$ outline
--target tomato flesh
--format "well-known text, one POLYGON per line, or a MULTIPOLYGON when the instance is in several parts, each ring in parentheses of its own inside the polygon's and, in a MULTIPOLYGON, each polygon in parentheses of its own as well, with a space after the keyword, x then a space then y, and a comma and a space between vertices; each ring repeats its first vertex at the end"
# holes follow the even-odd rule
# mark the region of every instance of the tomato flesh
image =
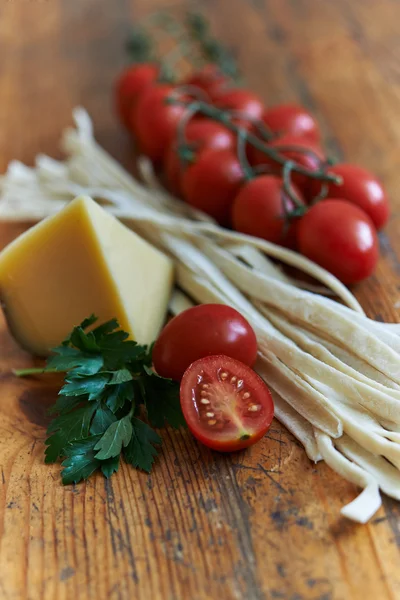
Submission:
POLYGON ((225 354, 250 366, 255 363, 257 356, 257 340, 253 329, 246 319, 237 311, 231 307, 220 304, 204 304, 187 309, 172 319, 162 331, 154 346, 153 353, 153 363, 158 374, 179 381, 191 363, 206 356, 218 354, 225 354))
POLYGON ((274 413, 274 406, 270 391, 261 378, 249 367, 238 361, 223 355, 207 356, 195 362, 187 369, 181 382, 180 395, 182 410, 190 431, 198 440, 210 448, 224 452, 239 450, 252 445, 264 436, 271 424, 274 413))

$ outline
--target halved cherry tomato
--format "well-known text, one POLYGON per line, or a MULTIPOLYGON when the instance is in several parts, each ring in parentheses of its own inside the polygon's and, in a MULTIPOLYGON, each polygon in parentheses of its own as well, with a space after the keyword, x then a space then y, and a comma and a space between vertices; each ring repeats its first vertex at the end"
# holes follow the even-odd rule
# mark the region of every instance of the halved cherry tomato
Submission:
POLYGON ((289 134, 298 137, 304 137, 313 142, 318 143, 320 139, 320 133, 318 125, 316 121, 309 112, 305 110, 302 106, 294 104, 288 104, 286 105, 279 105, 266 110, 262 116, 262 120, 267 127, 274 133, 284 135, 289 134))
MULTIPOLYGON (((316 144, 307 139, 287 134, 268 143, 268 146, 276 150, 285 158, 293 161, 300 166, 306 168, 311 171, 315 171, 319 169, 321 163, 324 159, 324 155, 322 149, 316 144)), ((282 168, 278 163, 256 148, 249 148, 249 159, 252 165, 265 165, 273 169, 276 174, 281 174, 282 168)), ((293 183, 298 186, 304 194, 311 184, 312 180, 305 175, 293 172, 291 178, 293 183)))
POLYGON ((261 98, 256 94, 244 89, 238 88, 233 88, 223 91, 214 97, 214 105, 219 108, 224 110, 239 111, 246 117, 253 119, 261 119, 264 109, 264 104, 261 98))
POLYGON ((165 326, 155 344, 153 351, 153 362, 158 375, 176 380, 180 380, 188 366, 193 362, 206 356, 223 353, 250 366, 254 365, 257 355, 257 343, 255 334, 250 324, 239 312, 229 306, 217 304, 203 304, 186 310, 175 317, 165 326))
POLYGON ((182 179, 182 189, 185 200, 191 205, 205 212, 216 219, 220 224, 225 225, 229 224, 232 203, 244 179, 244 174, 236 153, 230 150, 220 150, 206 149, 196 157, 196 161, 184 171, 182 179))
MULTIPOLYGON (((235 230, 264 239, 273 243, 294 247, 296 241, 295 226, 291 225, 287 216, 295 207, 294 202, 283 192, 283 182, 280 177, 269 175, 261 175, 243 185, 234 201, 232 209, 232 222, 235 230)), ((293 185, 292 190, 300 205, 305 204, 300 191, 293 185)))
POLYGON ((132 130, 138 141, 141 151, 154 161, 161 159, 167 147, 171 142, 175 134, 179 121, 182 117, 186 109, 183 105, 168 103, 168 99, 176 89, 170 85, 158 84, 146 88, 139 98, 131 113, 131 120, 132 130))
POLYGON ((180 389, 180 397, 183 414, 190 430, 197 440, 215 450, 226 452, 239 450, 252 445, 264 436, 271 424, 275 412, 271 393, 262 379, 249 367, 238 361, 223 355, 205 357, 193 363, 184 374, 180 389))
MULTIPOLYGON (((327 196, 332 198, 335 197, 345 199, 358 206, 366 212, 372 220, 377 229, 381 229, 386 223, 389 217, 389 202, 385 191, 381 183, 378 178, 367 170, 355 165, 343 163, 329 167, 329 173, 339 175, 344 180, 340 186, 333 183, 329 184, 327 196)), ((312 188, 312 195, 316 196, 319 192, 322 184, 318 181, 314 181, 312 188)))
MULTIPOLYGON (((185 140, 196 154, 205 148, 222 149, 226 149, 233 148, 235 144, 235 138, 234 134, 221 124, 211 119, 192 119, 185 128, 185 140)), ((175 139, 168 148, 164 160, 164 167, 167 185, 171 192, 179 196, 182 194, 181 186, 181 179, 183 171, 186 165, 177 152, 177 139, 175 139)))
POLYGON ((117 112, 123 124, 128 128, 130 127, 130 117, 132 109, 142 92, 156 81, 159 75, 159 66, 152 63, 145 63, 132 66, 123 71, 117 80, 115 90, 115 96, 117 112))
POLYGON ((211 98, 225 87, 229 83, 229 79, 224 75, 216 65, 212 64, 208 64, 200 70, 194 72, 181 82, 185 85, 192 85, 197 87, 206 92, 211 98))
POLYGON ((321 201, 310 208, 306 214, 299 221, 297 228, 298 245, 300 252, 329 271, 346 284, 356 283, 371 275, 376 265, 379 255, 377 234, 372 221, 366 213, 357 206, 343 199, 327 199, 321 201))

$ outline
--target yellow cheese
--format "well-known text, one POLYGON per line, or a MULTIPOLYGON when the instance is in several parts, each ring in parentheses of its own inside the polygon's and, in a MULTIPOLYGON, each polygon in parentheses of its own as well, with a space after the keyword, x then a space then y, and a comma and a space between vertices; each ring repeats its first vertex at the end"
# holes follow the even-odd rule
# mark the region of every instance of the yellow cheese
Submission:
POLYGON ((99 318, 99 323, 114 317, 118 319, 122 328, 130 333, 132 338, 142 344, 151 343, 156 337, 164 321, 173 281, 173 268, 171 260, 122 224, 88 197, 80 197, 68 204, 63 210, 41 222, 20 236, 0 253, 0 297, 11 330, 18 341, 34 354, 47 355, 50 349, 60 343, 75 325, 94 312, 99 318))

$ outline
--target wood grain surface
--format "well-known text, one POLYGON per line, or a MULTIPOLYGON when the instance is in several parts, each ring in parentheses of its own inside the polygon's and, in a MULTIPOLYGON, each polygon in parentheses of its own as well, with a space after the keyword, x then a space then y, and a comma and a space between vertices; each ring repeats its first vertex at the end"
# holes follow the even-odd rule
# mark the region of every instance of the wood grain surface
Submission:
MULTIPOLYGON (((33 364, 32 358, 18 348, 1 321, 0 330, 0 600, 126 600, 208 600, 331 600, 400 598, 400 506, 385 498, 384 506, 367 526, 356 525, 339 517, 339 508, 358 492, 323 464, 314 467, 291 435, 276 422, 265 439, 247 452, 223 456, 199 446, 188 433, 168 432, 158 461, 151 476, 124 466, 109 482, 99 475, 78 486, 61 487, 58 465, 44 466, 43 455, 47 406, 54 401, 58 381, 17 381, 10 369, 33 364)), ((370 168, 384 180, 392 200, 392 218, 381 238, 382 257, 375 276, 355 290, 368 315, 385 320, 399 320, 400 188, 400 37, 400 2, 391 0, 205 0, 200 3, 220 37, 234 49, 249 85, 270 103, 299 100, 317 115, 331 153, 370 168)), ((71 122, 71 108, 82 103, 94 117, 98 140, 129 168, 132 163, 132 146, 113 115, 111 99, 112 82, 125 61, 123 45, 131 23, 150 11, 171 4, 161 0, 0 0, 0 172, 13 157, 31 163, 37 151, 57 156, 60 130, 71 122)), ((23 227, 0 227, 1 246, 14 237, 23 227)), ((178 10, 190 6, 182 0, 173 4, 178 10)))

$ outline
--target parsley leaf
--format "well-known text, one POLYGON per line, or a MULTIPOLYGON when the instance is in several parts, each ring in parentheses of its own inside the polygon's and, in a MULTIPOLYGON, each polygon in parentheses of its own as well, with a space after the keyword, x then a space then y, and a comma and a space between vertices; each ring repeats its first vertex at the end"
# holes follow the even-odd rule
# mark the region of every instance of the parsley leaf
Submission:
POLYGON ((77 483, 83 479, 87 479, 102 463, 95 458, 95 453, 94 448, 100 437, 99 435, 86 438, 71 442, 64 450, 66 458, 62 464, 62 481, 64 485, 72 483, 77 483))
POLYGON ((131 416, 130 414, 111 424, 97 443, 94 450, 99 450, 95 457, 100 460, 104 460, 119 455, 123 446, 125 447, 129 444, 132 434, 132 429, 131 416))
POLYGON ((113 473, 118 471, 119 466, 120 462, 120 456, 118 455, 116 456, 101 462, 101 470, 104 476, 107 478, 111 477, 113 473))
POLYGON ((45 454, 46 455, 45 462, 48 463, 55 462, 58 457, 62 455, 69 442, 83 438, 88 435, 91 420, 96 407, 96 403, 90 403, 78 408, 67 414, 63 414, 55 418, 48 427, 47 432, 50 436, 46 441, 47 448, 45 454))
POLYGON ((160 377, 151 370, 146 368, 146 372, 147 376, 141 379, 142 387, 145 397, 145 404, 149 420, 154 427, 159 428, 164 427, 166 422, 176 429, 186 424, 183 415, 180 404, 179 389, 179 384, 171 380, 160 377))
POLYGON ((77 396, 88 395, 89 401, 96 399, 106 386, 110 379, 109 375, 100 373, 92 376, 88 376, 84 378, 74 379, 71 380, 67 375, 66 379, 67 383, 62 387, 59 393, 60 395, 69 396, 77 396))
POLYGON ((131 382, 125 382, 120 384, 111 386, 109 389, 107 396, 106 403, 110 410, 115 413, 124 406, 125 403, 129 401, 132 402, 134 398, 134 388, 131 382))
POLYGON ((114 423, 117 419, 107 406, 99 406, 96 410, 90 428, 90 433, 95 435, 104 433, 112 423, 114 423))
POLYGON ((154 460, 157 455, 157 451, 154 447, 154 444, 161 444, 161 438, 151 427, 139 419, 135 417, 132 420, 132 436, 130 441, 125 450, 124 456, 126 461, 136 467, 150 473, 154 460))

